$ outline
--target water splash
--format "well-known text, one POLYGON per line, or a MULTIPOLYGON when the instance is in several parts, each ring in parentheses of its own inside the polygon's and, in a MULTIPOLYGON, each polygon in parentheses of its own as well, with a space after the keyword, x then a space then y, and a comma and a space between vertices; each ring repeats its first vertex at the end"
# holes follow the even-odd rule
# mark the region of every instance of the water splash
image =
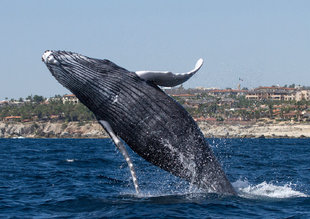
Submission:
POLYGON ((203 191, 196 187, 192 187, 188 186, 189 187, 177 189, 173 189, 169 191, 165 190, 153 190, 151 189, 147 190, 143 190, 138 193, 136 193, 132 190, 127 190, 120 193, 121 194, 119 195, 132 197, 140 199, 141 198, 151 198, 180 197, 186 197, 189 199, 193 198, 204 197, 209 194, 211 194, 212 193, 207 193, 203 191))
POLYGON ((246 180, 237 180, 236 182, 232 183, 233 186, 237 192, 240 197, 253 199, 266 198, 270 198, 283 199, 288 198, 305 197, 309 197, 309 196, 302 192, 298 191, 294 189, 295 185, 291 183, 288 183, 281 186, 279 185, 275 185, 271 183, 268 183, 265 181, 261 183, 256 185, 252 185, 246 180))

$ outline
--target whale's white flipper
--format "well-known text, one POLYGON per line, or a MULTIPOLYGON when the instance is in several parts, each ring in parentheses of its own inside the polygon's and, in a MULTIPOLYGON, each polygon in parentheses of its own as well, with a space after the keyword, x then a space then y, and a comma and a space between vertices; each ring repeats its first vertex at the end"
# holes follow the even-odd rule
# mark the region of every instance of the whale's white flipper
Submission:
POLYGON ((195 67, 193 70, 186 73, 174 73, 167 71, 136 71, 135 73, 141 78, 145 80, 150 81, 160 86, 171 87, 176 86, 185 82, 186 81, 198 71, 201 67, 203 63, 203 59, 201 57, 196 63, 195 67))
POLYGON ((130 170, 135 188, 136 191, 139 195, 140 191, 136 175, 133 165, 132 161, 131 160, 125 147, 120 139, 113 131, 110 125, 107 121, 101 120, 99 120, 99 122, 103 127, 112 139, 114 142, 116 146, 120 151, 124 157, 130 169, 130 170))

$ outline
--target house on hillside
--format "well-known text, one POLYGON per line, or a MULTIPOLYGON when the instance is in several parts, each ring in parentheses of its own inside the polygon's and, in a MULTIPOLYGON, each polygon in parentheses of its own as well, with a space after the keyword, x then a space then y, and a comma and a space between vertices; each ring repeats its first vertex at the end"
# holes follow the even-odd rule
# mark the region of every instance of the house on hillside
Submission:
POLYGON ((295 120, 299 118, 300 116, 298 112, 294 111, 295 112, 291 112, 283 114, 283 118, 287 120, 295 120))
POLYGON ((0 107, 8 105, 10 103, 7 101, 0 101, 0 107))
POLYGON ((6 121, 20 121, 21 120, 21 116, 7 116, 6 118, 5 116, 3 120, 6 121))
POLYGON ((275 86, 271 86, 273 87, 261 87, 255 88, 255 89, 248 92, 245 98, 249 100, 293 100, 295 99, 296 89, 294 88, 281 87, 275 86))
POLYGON ((68 103, 76 104, 80 102, 79 101, 77 97, 73 94, 68 94, 70 95, 64 95, 62 98, 62 100, 63 104, 68 103))
POLYGON ((296 101, 306 100, 306 101, 310 100, 310 90, 299 90, 301 91, 297 91, 296 94, 296 101))
POLYGON ((214 90, 208 90, 207 93, 208 95, 216 97, 221 97, 238 96, 242 96, 248 93, 248 90, 230 89, 216 89, 214 90))

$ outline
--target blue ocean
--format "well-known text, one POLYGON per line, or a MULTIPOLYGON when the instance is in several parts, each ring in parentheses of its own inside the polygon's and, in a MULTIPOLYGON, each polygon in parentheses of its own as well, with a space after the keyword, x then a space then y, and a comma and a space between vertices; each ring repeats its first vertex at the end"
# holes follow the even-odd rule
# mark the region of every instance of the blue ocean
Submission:
POLYGON ((211 146, 237 192, 238 196, 224 196, 205 193, 186 182, 148 163, 128 149, 137 173, 141 194, 137 195, 135 191, 127 164, 110 139, 0 139, 0 218, 310 218, 310 139, 206 139, 211 146))

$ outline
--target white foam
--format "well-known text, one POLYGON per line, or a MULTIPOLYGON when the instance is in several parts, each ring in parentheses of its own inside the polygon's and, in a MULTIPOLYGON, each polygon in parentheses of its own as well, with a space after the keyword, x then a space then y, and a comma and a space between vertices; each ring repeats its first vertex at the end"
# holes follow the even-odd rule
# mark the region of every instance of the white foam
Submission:
POLYGON ((25 139, 25 137, 21 136, 17 136, 19 137, 13 137, 13 139, 25 139))
POLYGON ((141 191, 140 193, 136 193, 133 191, 128 191, 120 193, 122 195, 128 195, 133 196, 139 198, 157 198, 162 197, 179 196, 186 196, 192 198, 204 196, 206 195, 206 193, 199 190, 198 189, 196 193, 193 189, 192 191, 188 190, 174 191, 166 192, 154 190, 150 190, 146 191, 141 191))
POLYGON ((307 195, 294 189, 294 184, 289 183, 281 186, 272 184, 272 183, 263 182, 257 185, 251 185, 247 180, 241 181, 243 180, 237 180, 236 182, 232 183, 235 189, 240 197, 249 198, 274 198, 281 199, 286 198, 307 197, 309 196, 307 195))
POLYGON ((66 159, 66 162, 74 162, 74 159, 66 159))

